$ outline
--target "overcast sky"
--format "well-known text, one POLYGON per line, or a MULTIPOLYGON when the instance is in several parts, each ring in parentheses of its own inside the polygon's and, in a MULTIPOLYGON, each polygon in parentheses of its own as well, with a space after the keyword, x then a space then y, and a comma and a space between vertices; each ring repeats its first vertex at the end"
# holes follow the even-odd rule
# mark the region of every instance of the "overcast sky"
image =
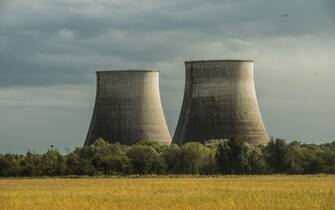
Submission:
POLYGON ((95 71, 105 69, 157 69, 161 71, 160 80, 161 96, 168 125, 172 136, 176 125, 182 101, 184 85, 184 61, 195 59, 255 59, 255 79, 258 98, 264 121, 271 136, 316 143, 335 141, 335 0, 283 0, 279 1, 257 0, 124 0, 0 0, 0 153, 10 152, 21 153, 28 151, 44 152, 51 143, 64 152, 66 147, 72 149, 83 144, 88 128, 93 109, 95 93, 95 71), (289 17, 279 17, 287 13, 289 17))

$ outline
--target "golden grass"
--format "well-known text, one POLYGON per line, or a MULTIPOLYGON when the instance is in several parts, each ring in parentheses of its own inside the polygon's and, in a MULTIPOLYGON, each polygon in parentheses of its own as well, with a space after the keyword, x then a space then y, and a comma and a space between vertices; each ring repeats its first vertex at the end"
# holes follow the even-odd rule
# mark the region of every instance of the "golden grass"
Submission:
POLYGON ((134 210, 141 209, 263 209, 306 209, 335 209, 335 176, 235 176, 237 177, 171 178, 160 177, 156 178, 94 178, 62 179, 58 178, 50 179, 0 179, 0 209, 58 209, 130 209, 134 210))

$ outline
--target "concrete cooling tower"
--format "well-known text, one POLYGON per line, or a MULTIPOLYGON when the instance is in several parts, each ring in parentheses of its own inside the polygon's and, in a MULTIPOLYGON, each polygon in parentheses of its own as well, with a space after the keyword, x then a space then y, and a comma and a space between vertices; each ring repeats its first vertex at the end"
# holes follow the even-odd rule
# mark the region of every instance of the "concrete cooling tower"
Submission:
POLYGON ((185 62, 186 70, 186 80, 183 103, 177 126, 173 140, 173 143, 180 144, 191 141, 197 141, 202 142, 212 139, 220 139, 234 137, 240 138, 246 142, 256 144, 266 144, 269 140, 261 115, 257 101, 254 83, 254 62, 249 60, 209 60, 205 61, 191 61, 185 62))
POLYGON ((129 70, 127 71, 101 71, 97 72, 97 88, 95 105, 91 122, 88 133, 86 138, 85 145, 93 144, 97 138, 102 138, 111 143, 134 144, 142 140, 148 140, 157 141, 166 144, 171 144, 171 138, 165 120, 161 103, 159 87, 159 72, 148 70, 129 70))

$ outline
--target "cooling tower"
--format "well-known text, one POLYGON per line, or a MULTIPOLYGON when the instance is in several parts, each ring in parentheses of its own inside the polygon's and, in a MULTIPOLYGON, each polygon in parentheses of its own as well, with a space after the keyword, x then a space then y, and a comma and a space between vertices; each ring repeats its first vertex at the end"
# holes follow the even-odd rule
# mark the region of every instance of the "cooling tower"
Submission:
POLYGON ((111 143, 134 144, 142 140, 148 140, 157 141, 166 144, 171 144, 171 139, 164 116, 160 98, 159 83, 159 72, 148 70, 129 70, 127 71, 101 71, 97 72, 97 88, 95 105, 91 122, 88 133, 86 138, 85 145, 93 144, 97 138, 102 138, 111 143))
POLYGON ((240 138, 246 142, 256 144, 266 144, 269 139, 262 119, 257 100, 254 83, 254 62, 249 60, 209 60, 205 61, 191 61, 185 62, 186 70, 186 80, 183 103, 177 126, 173 140, 173 143, 180 144, 191 141, 197 141, 202 142, 212 139, 220 139, 234 137, 240 138))

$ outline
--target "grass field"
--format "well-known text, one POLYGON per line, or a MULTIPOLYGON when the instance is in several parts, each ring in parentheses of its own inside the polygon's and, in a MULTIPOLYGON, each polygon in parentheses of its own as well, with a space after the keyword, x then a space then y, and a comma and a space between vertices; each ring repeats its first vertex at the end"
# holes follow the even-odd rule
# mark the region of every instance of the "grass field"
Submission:
POLYGON ((315 209, 335 210, 335 176, 237 176, 235 177, 208 177, 198 178, 194 177, 178 178, 167 178, 163 177, 153 178, 92 178, 62 179, 58 178, 50 179, 0 179, 0 209, 116 209, 234 209, 315 209))

